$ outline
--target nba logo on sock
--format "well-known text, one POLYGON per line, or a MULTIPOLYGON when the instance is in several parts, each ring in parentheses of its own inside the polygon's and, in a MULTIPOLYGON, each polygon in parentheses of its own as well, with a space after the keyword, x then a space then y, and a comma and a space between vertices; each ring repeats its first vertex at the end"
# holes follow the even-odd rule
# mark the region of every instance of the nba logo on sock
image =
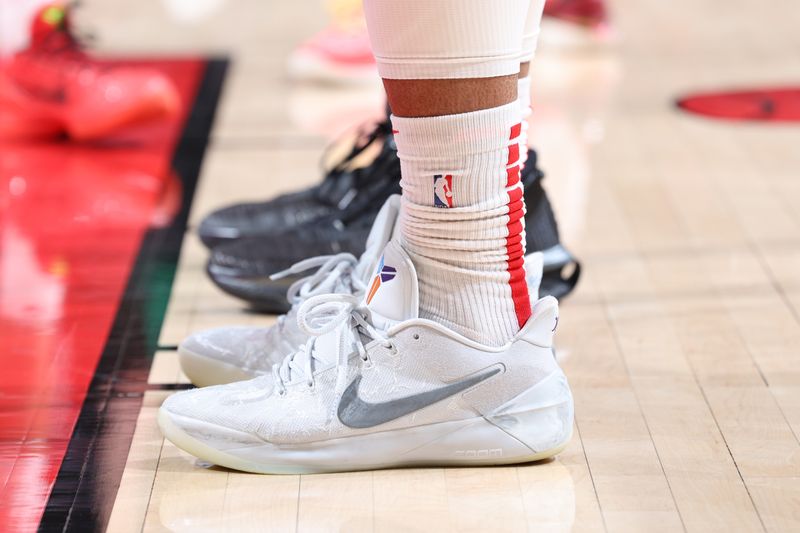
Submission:
POLYGON ((434 206, 440 208, 453 208, 453 203, 452 180, 452 175, 434 175, 434 206))

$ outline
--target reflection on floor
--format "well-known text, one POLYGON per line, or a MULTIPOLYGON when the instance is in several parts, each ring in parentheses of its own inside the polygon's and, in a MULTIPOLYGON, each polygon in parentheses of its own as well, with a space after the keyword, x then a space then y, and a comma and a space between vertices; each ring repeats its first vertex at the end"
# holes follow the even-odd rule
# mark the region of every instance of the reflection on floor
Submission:
MULTIPOLYGON (((185 122, 186 113, 171 121, 130 130, 100 145, 76 145, 65 141, 16 143, 7 141, 0 145, 0 212, 0 336, 2 340, 0 390, 0 476, 3 480, 0 508, 0 523, 16 530, 35 530, 57 475, 96 368, 146 229, 168 224, 180 207, 182 183, 171 167, 171 159, 185 122)), ((203 61, 187 60, 153 63, 173 78, 190 110, 203 69, 203 61)), ((69 457, 64 465, 82 473, 83 457, 69 457)), ((70 507, 74 495, 58 495, 70 507)))

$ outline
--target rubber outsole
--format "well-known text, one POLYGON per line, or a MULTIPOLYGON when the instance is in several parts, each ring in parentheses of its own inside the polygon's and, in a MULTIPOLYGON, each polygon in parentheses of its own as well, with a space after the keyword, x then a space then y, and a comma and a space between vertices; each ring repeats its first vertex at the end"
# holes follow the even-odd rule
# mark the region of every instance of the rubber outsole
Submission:
POLYGON ((258 474, 277 474, 281 475, 327 473, 357 471, 407 467, 462 466, 466 467, 483 466, 491 466, 527 463, 545 460, 562 452, 566 447, 571 437, 571 432, 563 442, 547 450, 520 457, 516 456, 511 458, 491 457, 484 459, 452 460, 430 459, 432 460, 400 461, 383 463, 340 466, 314 466, 267 464, 244 459, 211 447, 188 434, 173 421, 169 413, 162 408, 158 415, 158 423, 163 435, 177 447, 201 459, 229 469, 258 474))
POLYGON ((201 355, 179 346, 178 351, 179 363, 183 372, 195 386, 200 387, 213 386, 251 379, 258 376, 249 374, 240 368, 220 360, 201 355))
POLYGON ((228 273, 222 268, 209 263, 206 268, 207 274, 214 284, 227 294, 245 301, 253 311, 268 314, 283 314, 289 311, 290 305, 287 299, 287 291, 294 282, 303 277, 302 274, 290 275, 278 280, 270 280, 268 276, 250 277, 241 277, 232 273, 228 273))

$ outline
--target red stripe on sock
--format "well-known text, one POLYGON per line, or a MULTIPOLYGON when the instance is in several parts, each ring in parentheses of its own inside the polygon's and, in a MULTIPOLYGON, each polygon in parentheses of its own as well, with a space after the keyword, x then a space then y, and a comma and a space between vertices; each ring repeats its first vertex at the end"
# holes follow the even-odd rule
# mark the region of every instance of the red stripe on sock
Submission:
POLYGON ((507 249, 509 246, 513 247, 520 246, 522 245, 521 232, 520 234, 516 234, 508 237, 506 239, 506 243, 507 249))
MULTIPOLYGON (((531 315, 531 307, 524 267, 524 245, 522 239, 524 208, 523 192, 521 187, 509 190, 507 234, 506 242, 507 268, 510 277, 509 282, 519 327, 523 327, 531 315)), ((520 180, 519 153, 519 144, 513 141, 521 134, 521 124, 517 124, 511 127, 510 135, 509 156, 507 165, 508 187, 515 185, 520 180)))
POLYGON ((509 154, 507 166, 513 165, 519 167, 519 144, 515 143, 508 146, 509 154))
POLYGON ((511 264, 513 264, 515 268, 513 269, 523 269, 524 267, 524 260, 525 259, 521 258, 517 260, 516 260, 511 264))
POLYGON ((518 163, 512 167, 507 168, 507 182, 506 187, 510 187, 517 184, 520 180, 520 167, 518 163))
POLYGON ((509 204, 514 204, 521 201, 523 196, 523 191, 521 187, 519 188, 515 188, 509 191, 509 204))
POLYGON ((523 263, 521 260, 509 262, 509 284, 511 288, 512 298, 519 327, 523 327, 531 315, 531 310, 530 299, 528 291, 523 263))
POLYGON ((519 221, 524 217, 524 211, 522 208, 522 202, 514 202, 509 204, 509 209, 513 210, 508 213, 509 218, 508 227, 519 221))
MULTIPOLYGON (((507 164, 507 180, 506 187, 511 187, 520 181, 520 173, 521 169, 520 160, 520 150, 519 143, 513 142, 509 145, 508 150, 509 150, 507 164)), ((511 127, 510 141, 515 139, 521 134, 521 124, 516 124, 511 127)))
MULTIPOLYGON (((515 255, 520 254, 521 256, 522 250, 522 244, 523 243, 519 242, 515 244, 507 244, 507 252, 515 255)), ((517 262, 516 260, 509 263, 509 268, 513 269, 517 262)))

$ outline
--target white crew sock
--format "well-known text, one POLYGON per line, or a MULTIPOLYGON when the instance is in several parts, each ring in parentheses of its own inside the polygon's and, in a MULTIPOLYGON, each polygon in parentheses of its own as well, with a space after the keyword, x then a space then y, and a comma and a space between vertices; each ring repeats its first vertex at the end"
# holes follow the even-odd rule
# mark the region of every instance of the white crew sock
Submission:
POLYGON ((531 312, 524 271, 524 201, 520 179, 519 138, 521 132, 519 103, 515 102, 500 107, 455 115, 420 118, 392 117, 402 174, 403 201, 401 215, 401 242, 416 266, 420 285, 420 312, 422 317, 437 321, 470 338, 487 345, 498 346, 508 341, 528 319, 531 312))
POLYGON ((521 132, 519 137, 520 145, 520 158, 521 166, 524 166, 527 159, 528 143, 528 131, 529 127, 528 120, 532 113, 531 102, 531 80, 529 75, 518 79, 518 97, 517 102, 520 110, 521 132))

